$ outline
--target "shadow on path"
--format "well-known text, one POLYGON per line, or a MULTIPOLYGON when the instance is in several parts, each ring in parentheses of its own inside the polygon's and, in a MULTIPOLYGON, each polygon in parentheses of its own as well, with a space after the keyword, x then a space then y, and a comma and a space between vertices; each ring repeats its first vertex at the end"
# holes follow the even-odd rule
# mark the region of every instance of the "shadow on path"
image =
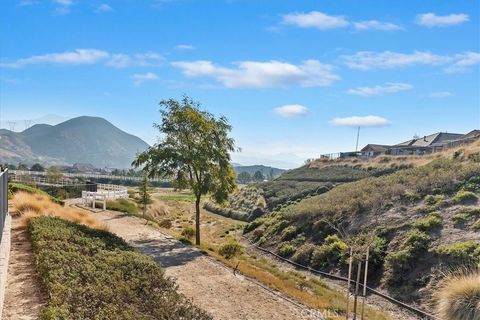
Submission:
POLYGON ((135 240, 130 244, 142 252, 150 256, 158 263, 165 267, 169 267, 183 265, 196 258, 204 255, 194 248, 187 246, 176 240, 172 240, 163 238, 161 239, 135 240))

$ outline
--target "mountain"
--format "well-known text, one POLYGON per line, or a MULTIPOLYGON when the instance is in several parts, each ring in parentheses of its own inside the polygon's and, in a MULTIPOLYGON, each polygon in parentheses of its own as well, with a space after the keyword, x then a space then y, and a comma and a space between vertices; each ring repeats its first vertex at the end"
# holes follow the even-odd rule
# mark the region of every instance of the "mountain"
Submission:
POLYGON ((254 172, 260 171, 265 177, 269 177, 271 174, 274 178, 280 176, 281 174, 285 172, 285 171, 286 170, 273 167, 261 165, 254 165, 246 166, 235 164, 234 165, 234 170, 235 170, 237 174, 239 174, 243 172, 246 172, 252 176, 256 173, 254 172))
POLYGON ((37 162, 49 164, 64 164, 71 165, 75 163, 90 163, 97 167, 129 168, 136 153, 141 152, 148 148, 148 144, 139 138, 121 130, 103 118, 83 116, 68 120, 57 125, 37 124, 19 133, 6 130, 0 130, 0 162, 31 163, 37 162))

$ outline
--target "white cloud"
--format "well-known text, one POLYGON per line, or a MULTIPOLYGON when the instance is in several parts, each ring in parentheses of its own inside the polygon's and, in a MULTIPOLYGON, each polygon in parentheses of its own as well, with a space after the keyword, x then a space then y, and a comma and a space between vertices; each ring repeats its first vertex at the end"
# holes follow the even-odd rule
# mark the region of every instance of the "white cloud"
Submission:
POLYGON ((463 52, 465 53, 455 55, 455 59, 456 59, 455 63, 454 63, 446 68, 445 67, 445 72, 450 73, 458 73, 467 71, 470 67, 480 64, 480 53, 478 52, 472 52, 468 51, 470 52, 463 52))
POLYGON ((361 31, 370 30, 390 31, 394 31, 403 30, 403 27, 400 26, 392 23, 387 22, 383 22, 376 20, 370 20, 366 21, 354 22, 353 24, 355 28, 356 29, 361 31))
POLYGON ((96 13, 104 13, 113 11, 113 8, 109 5, 105 3, 100 4, 95 10, 96 13))
POLYGON ((454 59, 449 56, 444 56, 433 54, 429 52, 419 51, 415 51, 412 53, 400 53, 388 51, 380 52, 361 51, 353 55, 348 55, 342 57, 347 66, 353 69, 361 70, 382 69, 386 69, 411 66, 416 65, 436 65, 445 64, 452 61, 454 59))
POLYGON ((353 89, 348 90, 347 93, 352 95, 356 95, 366 97, 375 96, 384 94, 389 93, 394 93, 398 92, 412 89, 414 87, 410 84, 404 83, 387 83, 382 86, 378 85, 373 87, 360 87, 353 89))
POLYGON ((180 44, 176 46, 175 49, 180 50, 192 50, 197 49, 194 46, 186 44, 180 44))
POLYGON ((327 86, 335 81, 341 78, 333 72, 333 66, 327 64, 323 64, 316 60, 307 60, 298 65, 273 60, 264 62, 250 61, 243 61, 236 64, 236 68, 229 68, 216 65, 209 61, 201 61, 184 62, 186 61, 173 62, 172 65, 181 69, 184 75, 190 77, 208 77, 212 78, 228 88, 286 88, 292 86, 310 87, 323 86, 327 86))
POLYGON ((391 124, 391 121, 382 117, 371 115, 366 116, 355 116, 340 118, 335 118, 329 122, 335 126, 361 127, 373 127, 386 126, 391 124))
POLYGON ((17 61, 10 63, 4 63, 0 64, 0 66, 4 67, 17 68, 21 68, 29 65, 42 64, 69 65, 78 65, 93 64, 98 62, 104 60, 109 57, 109 53, 105 51, 93 49, 77 49, 73 51, 68 51, 60 53, 53 53, 33 56, 28 58, 18 59, 17 61))
POLYGON ((447 91, 440 91, 436 92, 433 92, 429 94, 429 97, 434 98, 442 98, 451 97, 453 94, 451 92, 447 91))
POLYGON ((342 28, 347 26, 350 24, 344 16, 331 16, 321 12, 317 11, 312 11, 308 13, 290 13, 283 16, 282 23, 288 25, 293 25, 302 28, 316 28, 320 30, 324 30, 338 28, 342 28))
POLYGON ((417 15, 417 24, 431 28, 434 27, 443 27, 457 25, 461 24, 465 22, 469 21, 469 16, 466 14, 452 14, 443 16, 439 16, 433 13, 426 13, 417 15))
POLYGON ((0 63, 0 67, 11 68, 21 68, 30 65, 82 65, 93 64, 101 62, 105 62, 107 66, 118 68, 122 68, 130 66, 138 66, 142 67, 149 66, 158 66, 162 64, 164 60, 164 57, 157 53, 151 52, 130 55, 121 53, 113 54, 106 51, 94 49, 74 49, 76 50, 57 53, 51 53, 33 56, 26 58, 19 59, 13 62, 0 63))
POLYGON ((153 81, 158 79, 158 77, 155 73, 149 72, 148 72, 144 74, 134 74, 132 77, 133 82, 134 86, 140 86, 143 82, 148 81, 153 81))
POLYGON ((294 104, 290 105, 285 105, 274 109, 274 113, 281 117, 288 118, 298 117, 307 115, 308 111, 308 108, 302 105, 297 104, 294 104))
POLYGON ((57 15, 65 15, 69 13, 70 13, 70 8, 73 4, 73 0, 52 0, 52 2, 56 5, 57 5, 54 11, 54 14, 57 15))

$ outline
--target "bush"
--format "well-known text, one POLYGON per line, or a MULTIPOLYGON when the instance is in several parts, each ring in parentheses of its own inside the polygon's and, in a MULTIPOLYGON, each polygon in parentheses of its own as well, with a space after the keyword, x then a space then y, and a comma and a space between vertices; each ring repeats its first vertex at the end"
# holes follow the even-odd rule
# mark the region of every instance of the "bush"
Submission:
POLYGON ((479 318, 478 302, 480 295, 480 271, 474 271, 469 273, 464 273, 449 275, 443 282, 436 295, 437 305, 437 310, 438 314, 441 319, 470 320, 475 320, 479 318))
POLYGON ((312 254, 311 263, 312 267, 317 268, 329 268, 346 263, 346 257, 348 253, 348 246, 336 235, 331 235, 325 238, 325 243, 321 246, 315 249, 312 254))
POLYGON ((52 196, 46 192, 40 189, 27 185, 19 183, 13 182, 9 182, 8 185, 8 189, 9 195, 13 196, 14 193, 23 191, 32 194, 36 194, 43 195, 49 197, 52 202, 63 205, 63 201, 60 200, 52 196))
POLYGON ((431 249, 431 251, 437 254, 440 258, 449 260, 448 262, 457 264, 458 263, 465 263, 469 262, 480 263, 480 243, 469 241, 467 242, 459 242, 451 244, 445 245, 441 245, 431 249))
POLYGON ((265 222, 265 219, 263 218, 258 218, 245 225, 244 229, 244 233, 247 233, 255 229, 261 225, 265 222))
POLYGON ((181 235, 183 237, 189 239, 193 238, 195 235, 195 231, 194 229, 190 227, 187 227, 182 230, 181 235))
POLYGON ((417 221, 412 225, 416 228, 422 231, 427 232, 433 229, 433 228, 440 227, 442 224, 442 218, 439 213, 435 212, 430 214, 426 217, 417 221))
POLYGON ((429 206, 433 206, 436 205, 442 201, 446 200, 444 195, 427 195, 424 199, 424 203, 429 206))
POLYGON ((294 245, 287 243, 282 243, 279 247, 277 251, 278 254, 283 257, 288 257, 295 253, 296 249, 294 245))
POLYGON ((457 204, 461 204, 470 202, 474 202, 478 200, 478 196, 474 193, 470 191, 467 191, 461 190, 457 192, 453 199, 453 203, 457 204))
POLYGON ((314 250, 315 250, 315 245, 309 244, 304 244, 296 250, 295 254, 293 255, 291 259, 295 262, 305 266, 309 266, 311 258, 314 250))
POLYGON ((230 259, 238 255, 240 255, 243 251, 243 247, 235 241, 233 239, 219 248, 218 253, 228 259, 230 259))
POLYGON ((164 219, 159 222, 159 226, 164 228, 168 229, 172 228, 172 221, 168 219, 164 219))
POLYGON ((121 239, 110 233, 93 229, 53 217, 33 218, 28 227, 28 232, 31 238, 38 272, 44 283, 51 299, 40 315, 40 319, 166 319, 206 319, 212 319, 209 315, 196 307, 186 298, 177 292, 175 283, 164 275, 163 269, 150 258, 136 252, 121 239))
MULTIPOLYGON (((130 214, 135 215, 139 213, 139 209, 135 203, 127 199, 118 199, 116 200, 111 200, 107 201, 106 206, 107 209, 110 210, 122 212, 130 214)), ((97 208, 102 208, 102 204, 97 202, 96 205, 97 208)))
POLYGON ((385 282, 387 286, 392 287, 401 285, 405 285, 405 279, 413 268, 419 257, 426 252, 427 252, 429 244, 431 240, 429 236, 423 232, 413 229, 406 237, 402 243, 398 251, 393 251, 388 254, 385 259, 385 282))
POLYGON ((479 219, 471 226, 472 230, 476 231, 480 231, 480 219, 479 219))
POLYGON ((290 240, 295 236, 297 232, 297 228, 294 226, 289 226, 283 230, 281 235, 281 239, 284 241, 286 241, 290 240))

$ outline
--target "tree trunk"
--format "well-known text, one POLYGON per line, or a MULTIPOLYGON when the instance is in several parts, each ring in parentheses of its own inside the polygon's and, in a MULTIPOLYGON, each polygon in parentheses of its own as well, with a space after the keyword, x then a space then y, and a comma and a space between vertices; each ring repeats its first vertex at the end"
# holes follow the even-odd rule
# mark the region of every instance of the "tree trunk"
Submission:
POLYGON ((197 196, 196 199, 195 203, 196 217, 195 221, 196 225, 195 236, 196 237, 195 242, 196 245, 200 245, 200 196, 197 196))

